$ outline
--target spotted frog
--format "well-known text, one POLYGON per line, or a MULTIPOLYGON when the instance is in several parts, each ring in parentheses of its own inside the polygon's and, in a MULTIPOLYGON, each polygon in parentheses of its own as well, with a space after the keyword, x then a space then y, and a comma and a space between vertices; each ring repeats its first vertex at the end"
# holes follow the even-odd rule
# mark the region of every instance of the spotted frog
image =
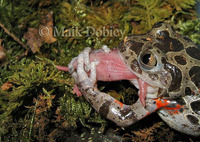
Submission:
POLYGON ((140 120, 153 112, 157 112, 160 117, 171 127, 179 131, 190 135, 199 136, 200 134, 200 95, 199 91, 200 85, 200 51, 194 43, 190 39, 175 32, 170 24, 164 23, 156 23, 148 33, 141 35, 132 35, 125 38, 121 43, 117 49, 110 50, 105 46, 100 50, 91 51, 91 49, 87 48, 76 57, 71 62, 68 66, 69 71, 72 75, 76 83, 74 91, 78 94, 82 94, 95 110, 108 119, 114 122, 119 126, 126 127, 140 120), (138 88, 138 94, 139 98, 137 102, 131 105, 126 105, 120 102, 111 96, 98 90, 97 85, 98 80, 106 81, 129 80, 134 86, 138 88))

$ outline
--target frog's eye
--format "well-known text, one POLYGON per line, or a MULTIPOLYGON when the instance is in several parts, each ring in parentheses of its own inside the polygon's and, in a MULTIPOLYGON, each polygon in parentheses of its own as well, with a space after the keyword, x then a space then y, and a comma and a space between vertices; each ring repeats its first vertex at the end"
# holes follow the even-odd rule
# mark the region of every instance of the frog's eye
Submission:
POLYGON ((146 70, 150 70, 156 67, 157 65, 157 60, 156 56, 155 56, 150 52, 145 52, 139 56, 139 61, 142 68, 146 70))

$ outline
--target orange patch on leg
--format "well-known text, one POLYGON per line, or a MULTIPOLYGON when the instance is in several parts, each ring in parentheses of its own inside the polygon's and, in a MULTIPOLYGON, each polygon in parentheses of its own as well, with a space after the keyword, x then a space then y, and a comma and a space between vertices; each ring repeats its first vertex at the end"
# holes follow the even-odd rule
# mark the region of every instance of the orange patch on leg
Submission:
POLYGON ((122 109, 124 104, 121 102, 117 100, 113 101, 118 104, 118 106, 119 104, 122 109))

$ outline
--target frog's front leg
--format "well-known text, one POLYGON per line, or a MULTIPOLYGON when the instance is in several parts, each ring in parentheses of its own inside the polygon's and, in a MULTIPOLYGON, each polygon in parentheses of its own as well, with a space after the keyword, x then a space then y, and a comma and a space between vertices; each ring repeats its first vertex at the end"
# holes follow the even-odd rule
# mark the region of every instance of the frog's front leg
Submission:
POLYGON ((79 54, 78 59, 77 67, 77 71, 73 73, 73 76, 78 87, 81 92, 85 98, 93 107, 93 108, 103 116, 109 119, 114 122, 119 126, 124 127, 128 126, 136 122, 154 111, 158 108, 154 108, 150 110, 152 111, 150 112, 144 108, 144 106, 140 103, 139 99, 135 104, 131 105, 126 105, 120 102, 114 98, 107 94, 99 91, 96 86, 96 68, 97 62, 92 62, 91 64, 91 68, 89 76, 85 71, 84 64, 85 63, 84 58, 84 54, 83 52, 79 54))
POLYGON ((200 100, 199 96, 187 96, 171 101, 171 105, 162 109, 159 110, 158 113, 161 118, 171 127, 178 131, 191 135, 196 136, 200 136, 200 100))

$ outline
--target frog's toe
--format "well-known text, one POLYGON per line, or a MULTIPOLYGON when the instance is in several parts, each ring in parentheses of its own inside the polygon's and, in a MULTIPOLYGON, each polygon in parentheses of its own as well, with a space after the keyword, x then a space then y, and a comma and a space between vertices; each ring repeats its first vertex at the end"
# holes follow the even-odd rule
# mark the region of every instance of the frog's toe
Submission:
POLYGON ((68 69, 70 74, 72 74, 75 70, 74 63, 76 62, 78 57, 75 57, 75 59, 74 57, 68 65, 68 69))
POLYGON ((104 52, 109 53, 111 51, 108 47, 107 45, 103 45, 102 48, 104 52))
POLYGON ((83 52, 79 54, 77 64, 77 71, 78 81, 81 82, 87 79, 88 77, 88 76, 84 68, 84 57, 83 52))
POLYGON ((82 96, 82 94, 78 88, 76 84, 75 84, 73 89, 73 93, 75 93, 78 97, 82 96))
POLYGON ((97 79, 96 66, 97 65, 99 64, 99 61, 97 60, 91 63, 91 65, 90 79, 94 84, 96 83, 97 79))
POLYGON ((88 72, 90 71, 91 66, 89 58, 89 54, 91 50, 91 49, 92 48, 88 47, 83 51, 83 55, 85 67, 85 71, 88 72))
POLYGON ((98 63, 98 61, 95 61, 91 63, 90 77, 89 75, 88 77, 88 72, 87 74, 84 67, 85 65, 84 53, 83 52, 79 54, 77 64, 77 72, 74 72, 73 75, 74 78, 76 83, 80 90, 86 91, 90 89, 90 88, 94 88, 96 83, 96 66, 98 63))

